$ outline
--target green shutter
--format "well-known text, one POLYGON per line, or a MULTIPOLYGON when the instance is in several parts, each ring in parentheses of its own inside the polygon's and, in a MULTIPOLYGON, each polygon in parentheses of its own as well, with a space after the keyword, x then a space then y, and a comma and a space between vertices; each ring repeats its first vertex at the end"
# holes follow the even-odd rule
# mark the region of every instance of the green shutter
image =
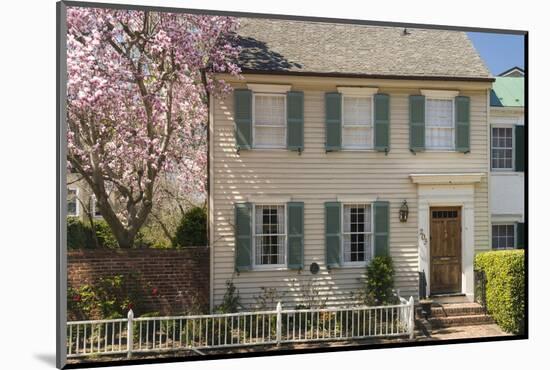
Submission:
POLYGON ((455 139, 456 151, 466 153, 470 152, 470 98, 466 96, 457 96, 455 99, 455 139))
POLYGON ((376 94, 374 97, 374 148, 379 151, 389 151, 390 123, 390 116, 389 95, 385 94, 376 94))
POLYGON ((341 215, 340 217, 341 207, 339 202, 325 202, 325 236, 326 252, 325 250, 326 264, 329 267, 338 267, 340 263, 341 228, 341 215))
POLYGON ((425 97, 421 95, 411 95, 409 98, 409 132, 410 150, 414 152, 424 151, 425 147, 425 97))
POLYGON ((250 270, 252 267, 252 228, 251 224, 252 210, 252 203, 236 203, 235 206, 235 271, 241 271, 250 270))
POLYGON ((524 223, 517 223, 516 226, 516 247, 520 249, 524 249, 525 247, 525 238, 524 223))
POLYGON ((251 149, 253 140, 252 129, 252 93, 250 90, 240 89, 234 90, 235 114, 235 133, 236 147, 241 150, 246 149, 251 149))
POLYGON ((389 256, 389 225, 390 221, 389 216, 389 202, 385 201, 377 201, 373 203, 374 213, 374 250, 375 248, 374 256, 389 256))
POLYGON ((341 126, 341 110, 342 100, 340 93, 332 92, 330 93, 326 93, 325 98, 325 111, 326 127, 325 129, 326 141, 325 145, 326 151, 337 151, 341 149, 341 137, 342 133, 341 126))
POLYGON ((515 128, 515 171, 523 172, 525 168, 525 148, 524 125, 516 125, 515 128))
POLYGON ((288 228, 288 268, 293 269, 303 269, 303 259, 304 237, 304 202, 287 202, 288 228))
POLYGON ((287 93, 287 147, 289 150, 302 151, 304 147, 304 96, 303 92, 293 91, 287 93))

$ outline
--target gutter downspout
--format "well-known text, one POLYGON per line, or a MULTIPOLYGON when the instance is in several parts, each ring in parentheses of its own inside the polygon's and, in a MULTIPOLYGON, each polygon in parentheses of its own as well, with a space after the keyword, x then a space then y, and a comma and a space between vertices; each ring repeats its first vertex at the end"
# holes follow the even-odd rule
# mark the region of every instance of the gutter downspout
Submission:
MULTIPOLYGON (((487 122, 487 141, 486 139, 487 147, 487 184, 488 188, 487 190, 488 198, 488 250, 492 250, 492 215, 491 192, 491 129, 491 117, 490 96, 492 88, 488 88, 487 91, 486 112, 487 122)), ((475 250, 474 252, 474 260, 475 258, 475 250)))
POLYGON ((214 248, 213 244, 214 238, 214 223, 213 210, 214 206, 213 185, 214 184, 213 177, 214 172, 213 169, 213 156, 214 126, 214 115, 213 113, 215 97, 211 94, 209 98, 208 133, 208 191, 208 234, 209 260, 209 312, 212 313, 214 308, 214 261, 214 248))

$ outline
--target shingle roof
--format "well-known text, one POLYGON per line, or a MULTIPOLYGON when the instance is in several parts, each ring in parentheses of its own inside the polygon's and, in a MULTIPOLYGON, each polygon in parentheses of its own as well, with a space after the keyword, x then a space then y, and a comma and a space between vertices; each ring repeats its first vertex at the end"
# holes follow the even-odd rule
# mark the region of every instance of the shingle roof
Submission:
POLYGON ((491 93, 490 100, 490 105, 494 107, 524 107, 524 77, 496 77, 491 93))
POLYGON ((474 48, 466 33, 457 31, 417 29, 408 29, 408 34, 404 35, 404 29, 399 27, 386 27, 350 24, 341 24, 301 21, 240 18, 240 26, 238 32, 238 41, 242 48, 238 63, 244 71, 280 72, 295 73, 388 76, 444 77, 471 79, 487 79, 492 77, 482 60, 474 48))

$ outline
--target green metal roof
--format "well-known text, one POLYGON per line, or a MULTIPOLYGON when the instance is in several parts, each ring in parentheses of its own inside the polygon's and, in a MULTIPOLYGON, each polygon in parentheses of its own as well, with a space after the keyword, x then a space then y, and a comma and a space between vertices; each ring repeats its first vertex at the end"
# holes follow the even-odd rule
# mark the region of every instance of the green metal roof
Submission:
POLYGON ((524 77, 496 77, 491 91, 490 104, 494 107, 524 107, 524 77))

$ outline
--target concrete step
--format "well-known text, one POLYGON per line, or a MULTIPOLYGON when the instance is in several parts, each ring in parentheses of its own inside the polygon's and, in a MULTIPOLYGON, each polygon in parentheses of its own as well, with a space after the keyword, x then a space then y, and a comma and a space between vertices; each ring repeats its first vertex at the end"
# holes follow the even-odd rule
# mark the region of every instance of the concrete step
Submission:
MULTIPOLYGON (((477 315, 481 315, 485 314, 484 310, 482 306, 476 303, 461 303, 459 304, 436 304, 432 305, 432 310, 431 317, 445 317, 460 316, 477 315)), ((421 308, 417 306, 416 313, 418 318, 422 317, 421 312, 421 308)))
POLYGON ((487 324, 494 323, 493 319, 489 316, 484 314, 478 314, 474 315, 459 316, 435 317, 428 318, 428 321, 432 328, 440 328, 458 326, 465 326, 487 324))

